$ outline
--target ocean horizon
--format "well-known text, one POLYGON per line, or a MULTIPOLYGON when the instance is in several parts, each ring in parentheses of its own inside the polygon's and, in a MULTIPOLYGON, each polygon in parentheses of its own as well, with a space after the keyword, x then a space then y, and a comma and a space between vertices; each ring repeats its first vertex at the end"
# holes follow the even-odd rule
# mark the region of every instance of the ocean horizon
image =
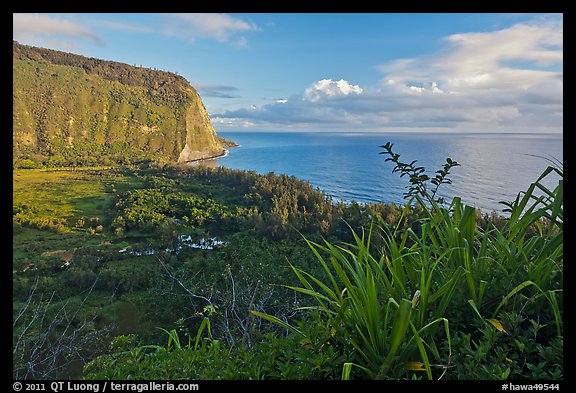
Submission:
MULTIPOLYGON (((527 189, 549 165, 563 162, 563 134, 509 133, 432 133, 412 132, 408 133, 326 132, 218 132, 222 136, 236 142, 240 146, 230 148, 227 155, 215 159, 215 165, 235 169, 250 170, 263 174, 271 172, 293 176, 307 181, 337 201, 366 203, 377 202, 405 204, 403 196, 409 181, 392 172, 394 164, 385 160, 386 156, 379 154, 385 150, 380 147, 388 142, 394 144, 393 151, 400 154, 400 160, 409 163, 417 159, 417 165, 425 167, 428 175, 432 178, 449 157, 461 164, 453 169, 449 177, 454 183, 441 185, 439 195, 450 199, 458 195, 464 202, 488 213, 492 211, 502 214, 505 207, 500 201, 512 201, 518 193, 527 189)), ((558 176, 545 178, 544 185, 552 188, 556 186, 558 176)))

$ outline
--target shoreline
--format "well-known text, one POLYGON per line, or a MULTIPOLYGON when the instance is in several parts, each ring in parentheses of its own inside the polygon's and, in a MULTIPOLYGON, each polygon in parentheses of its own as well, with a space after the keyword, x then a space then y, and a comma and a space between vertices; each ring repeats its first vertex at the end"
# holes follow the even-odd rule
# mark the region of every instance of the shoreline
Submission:
POLYGON ((229 150, 227 149, 223 149, 223 153, 220 154, 215 156, 197 159, 183 162, 182 165, 196 164, 201 162, 208 161, 217 160, 215 159, 222 158, 228 156, 229 152, 229 150))

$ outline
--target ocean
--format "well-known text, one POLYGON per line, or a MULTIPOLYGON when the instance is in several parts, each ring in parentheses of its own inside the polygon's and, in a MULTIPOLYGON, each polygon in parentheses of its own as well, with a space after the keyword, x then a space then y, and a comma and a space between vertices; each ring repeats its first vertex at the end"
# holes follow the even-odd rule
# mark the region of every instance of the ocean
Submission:
MULTIPOLYGON (((399 133, 323 133, 219 132, 219 135, 236 142, 241 146, 228 149, 230 154, 215 160, 215 165, 236 169, 251 170, 264 174, 271 172, 290 175, 306 180, 337 201, 378 202, 405 204, 403 197, 409 179, 391 171, 395 164, 384 161, 387 156, 379 154, 383 150, 380 146, 388 142, 393 143, 393 152, 400 154, 400 160, 409 163, 417 159, 417 166, 424 166, 428 175, 432 178, 449 157, 462 165, 452 169, 450 177, 454 183, 440 186, 439 194, 449 199, 455 196, 461 197, 463 202, 488 212, 495 211, 503 215, 504 206, 499 201, 512 201, 520 191, 524 191, 551 164, 549 160, 563 162, 563 134, 399 133)), ((550 188, 554 188, 558 180, 557 176, 548 179, 543 183, 550 188)))

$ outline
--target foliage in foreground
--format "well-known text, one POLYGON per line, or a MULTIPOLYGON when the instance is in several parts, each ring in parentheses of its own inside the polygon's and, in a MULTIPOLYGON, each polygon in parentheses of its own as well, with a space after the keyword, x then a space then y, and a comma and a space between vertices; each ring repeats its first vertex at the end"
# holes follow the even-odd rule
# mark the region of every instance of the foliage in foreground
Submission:
MULTIPOLYGON (((331 241, 306 241, 317 262, 316 268, 302 268, 295 260, 290 266, 300 285, 286 284, 286 288, 308 300, 307 304, 298 307, 297 319, 251 308, 252 314, 279 327, 277 335, 266 335, 249 347, 241 345, 230 346, 200 325, 196 335, 188 333, 188 344, 181 344, 177 331, 168 332, 168 346, 137 346, 96 359, 85 368, 86 378, 159 378, 254 379, 271 378, 294 379, 372 378, 385 379, 563 379, 563 172, 550 166, 529 188, 508 205, 510 217, 503 227, 476 225, 476 211, 456 198, 447 206, 427 193, 422 183, 430 179, 418 171, 407 194, 410 199, 402 213, 406 216, 415 202, 424 213, 417 226, 407 228, 378 221, 360 231, 350 228, 353 241, 337 244, 331 241), (555 173, 561 177, 554 191, 543 186, 542 179, 555 173)), ((437 182, 442 185, 452 165, 449 161, 437 182)), ((400 157, 391 155, 398 168, 400 157)))
MULTIPOLYGON (((446 208, 433 195, 455 163, 449 159, 437 177, 433 194, 429 195, 424 184, 430 177, 423 175, 424 169, 400 162, 389 144, 383 146, 396 164, 395 171, 410 174, 411 182, 406 197, 422 206, 426 213, 417 232, 410 228, 401 233, 389 225, 378 225, 376 230, 372 227, 360 235, 353 232, 355 242, 342 245, 308 242, 329 279, 321 279, 296 267, 292 267, 302 286, 289 288, 311 297, 315 301, 308 307, 325 315, 325 328, 341 333, 334 338, 348 347, 349 359, 343 366, 343 377, 349 378, 354 367, 371 379, 406 378, 408 370, 425 373, 428 379, 443 377, 497 379, 531 377, 558 378, 562 373, 561 343, 562 338, 563 180, 552 192, 543 186, 541 180, 553 172, 563 175, 557 168, 549 167, 528 190, 508 205, 511 215, 505 227, 481 229, 475 225, 475 208, 463 205, 458 197, 446 208), (556 349, 555 358, 546 368, 537 359, 548 345, 556 349), (384 248, 371 250, 372 236, 383 236, 384 248), (534 224, 539 233, 528 238, 527 231, 534 224)), ((307 334, 271 315, 254 312, 304 338, 307 334)))

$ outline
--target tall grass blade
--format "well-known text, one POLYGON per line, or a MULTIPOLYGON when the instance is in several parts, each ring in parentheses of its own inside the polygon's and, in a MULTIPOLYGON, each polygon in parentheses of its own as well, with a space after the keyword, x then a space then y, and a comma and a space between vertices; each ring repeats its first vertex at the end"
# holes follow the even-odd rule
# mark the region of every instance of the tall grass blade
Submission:
POLYGON ((407 299, 402 299, 394 315, 394 320, 390 335, 390 348, 386 360, 385 366, 388 367, 392 359, 396 354, 406 335, 406 332, 409 326, 412 309, 412 301, 407 299))
POLYGON ((367 373, 370 377, 375 376, 373 372, 367 368, 352 362, 347 362, 343 364, 342 375, 342 380, 349 380, 352 367, 356 367, 367 373))
POLYGON ((432 380, 432 375, 430 366, 430 362, 425 348, 422 340, 417 330, 414 325, 410 322, 410 326, 413 332, 414 337, 420 353, 426 372, 427 376, 429 380, 432 380))
POLYGON ((202 334, 205 329, 207 328, 210 337, 212 337, 211 327, 210 325, 210 321, 208 317, 204 317, 198 329, 195 341, 194 350, 197 350, 200 340, 202 334))
POLYGON ((170 332, 162 328, 158 328, 161 330, 165 332, 168 336, 167 348, 169 351, 173 343, 175 348, 175 349, 180 350, 182 349, 177 331, 173 328, 170 332))
POLYGON ((251 313, 259 317, 269 321, 278 325, 300 336, 301 337, 306 338, 307 336, 297 328, 289 324, 274 316, 264 313, 253 310, 250 310, 251 313))

